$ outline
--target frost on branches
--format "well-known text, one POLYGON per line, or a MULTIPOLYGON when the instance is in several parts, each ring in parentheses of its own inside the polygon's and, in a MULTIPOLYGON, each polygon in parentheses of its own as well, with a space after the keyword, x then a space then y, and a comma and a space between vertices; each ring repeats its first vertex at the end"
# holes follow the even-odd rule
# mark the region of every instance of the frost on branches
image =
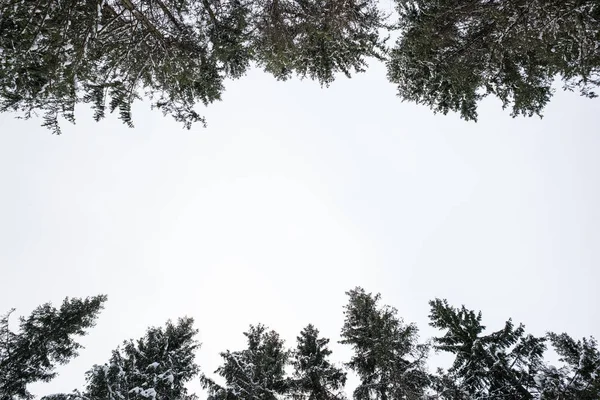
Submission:
POLYGON ((96 296, 91 298, 81 299, 66 299, 58 309, 47 303, 37 308, 27 317, 21 317, 18 321, 19 331, 13 332, 9 327, 9 318, 14 309, 6 315, 0 318, 0 400, 32 399, 33 395, 27 390, 27 385, 37 382, 48 382, 56 376, 55 369, 57 365, 65 364, 78 355, 78 350, 82 348, 75 338, 86 334, 87 329, 93 327, 96 319, 106 300, 106 296, 96 296))
POLYGON ((375 0, 44 0, 37 1, 0 0, 0 111, 13 111, 26 118, 41 112, 45 125, 55 133, 60 133, 59 117, 75 123, 75 106, 84 102, 91 105, 96 120, 102 119, 107 111, 116 111, 123 122, 132 126, 131 105, 137 99, 149 99, 152 106, 171 116, 188 128, 195 122, 205 123, 196 110, 196 104, 208 104, 220 99, 225 79, 242 77, 252 61, 279 79, 286 79, 293 74, 318 80, 325 85, 331 82, 336 74, 365 70, 367 57, 381 56, 383 49, 378 33, 383 21, 375 0))
POLYGON ((203 377, 203 385, 209 390, 209 400, 244 400, 249 399, 278 400, 278 396, 286 393, 288 384, 285 374, 285 368, 290 353, 284 348, 284 343, 275 331, 270 331, 262 324, 250 326, 249 330, 243 334, 247 337, 247 348, 239 351, 227 351, 220 354, 223 359, 223 365, 217 369, 216 373, 225 380, 225 386, 220 386, 207 377, 203 377))
POLYGON ((594 90, 600 83, 600 5, 597 0, 504 0, 500 1, 480 0, 396 0, 399 17, 399 28, 402 33, 388 59, 388 77, 398 88, 398 95, 403 99, 429 106, 433 111, 445 114, 449 111, 458 112, 465 120, 477 120, 477 103, 489 94, 498 97, 505 107, 511 107, 513 116, 522 115, 526 116, 539 115, 552 96, 554 79, 560 78, 567 90, 579 90, 583 96, 596 97, 594 90))
POLYGON ((199 372, 199 367, 194 363, 195 353, 199 345, 194 338, 198 331, 193 328, 193 320, 189 318, 178 319, 176 324, 169 321, 164 328, 149 328, 144 337, 136 341, 131 340, 124 342, 122 346, 114 351, 108 363, 101 365, 95 365, 87 374, 87 385, 84 396, 87 400, 142 400, 146 399, 159 400, 194 400, 196 396, 188 393, 185 384, 195 378, 199 372))
MULTIPOLYGON (((332 363, 328 339, 321 337, 317 328, 309 324, 298 334, 295 349, 288 349, 278 333, 260 324, 252 325, 245 334, 247 346, 241 350, 221 352, 222 364, 215 372, 216 379, 201 373, 194 356, 199 347, 192 318, 183 318, 160 327, 149 328, 141 339, 124 341, 105 364, 95 365, 86 373, 87 383, 83 390, 47 396, 41 400, 197 400, 197 396, 187 391, 186 384, 198 379, 207 391, 207 400, 346 400, 345 386, 347 371, 357 373, 360 382, 352 394, 354 400, 600 400, 600 351, 594 338, 574 339, 566 333, 551 333, 538 337, 526 332, 524 325, 507 320, 499 330, 487 331, 481 313, 464 307, 453 307, 446 300, 436 299, 430 302, 430 325, 441 333, 425 344, 419 342, 417 326, 402 321, 394 307, 381 304, 381 296, 358 287, 348 292, 340 343, 348 345, 352 351, 351 359, 341 367, 332 363), (427 366, 427 357, 432 348, 453 357, 449 369, 432 371, 427 366), (559 356, 559 365, 552 365, 543 358, 550 346, 559 356)), ((72 359, 81 347, 74 339, 92 326, 105 300, 105 295, 86 299, 66 299, 59 310, 47 304, 37 308, 28 318, 20 318, 18 331, 9 330, 9 314, 0 320, 0 400, 30 400, 34 396, 26 389, 30 383, 50 381, 56 374, 55 367, 72 359)))

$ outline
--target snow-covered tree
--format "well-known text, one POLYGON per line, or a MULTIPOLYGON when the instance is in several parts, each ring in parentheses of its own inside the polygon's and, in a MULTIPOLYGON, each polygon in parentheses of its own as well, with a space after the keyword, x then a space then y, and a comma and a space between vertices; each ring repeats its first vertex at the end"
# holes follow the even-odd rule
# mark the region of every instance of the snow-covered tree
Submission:
POLYGON ((291 363, 295 369, 290 384, 290 394, 292 399, 297 400, 340 400, 344 399, 343 389, 346 381, 346 374, 342 369, 335 366, 329 359, 331 351, 328 347, 329 339, 319 337, 319 331, 312 325, 307 325, 297 338, 297 346, 293 353, 291 363))
POLYGON ((86 334, 86 330, 94 325, 96 319, 106 300, 106 296, 101 295, 84 299, 65 299, 60 308, 55 308, 49 302, 37 308, 27 317, 19 317, 19 331, 13 332, 9 327, 9 317, 12 311, 0 318, 0 400, 32 399, 32 395, 27 389, 28 384, 36 382, 47 382, 56 376, 55 367, 61 364, 65 364, 78 355, 78 350, 82 347, 75 339, 86 334))
POLYGON ((260 0, 255 3, 259 5, 253 19, 253 24, 258 29, 252 39, 254 56, 259 65, 279 79, 286 79, 294 73, 317 80, 323 85, 331 84, 339 72, 349 76, 353 72, 360 72, 366 68, 366 57, 382 58, 385 52, 384 45, 385 40, 380 37, 379 29, 384 27, 385 17, 379 9, 376 1, 368 0, 260 0))
POLYGON ((185 384, 199 375, 199 368, 194 361, 195 353, 200 344, 194 339, 197 331, 193 326, 193 318, 181 318, 176 323, 168 322, 164 328, 160 327, 149 328, 144 336, 136 341, 130 340, 124 342, 122 346, 114 350, 108 363, 101 365, 95 365, 87 374, 87 385, 83 395, 86 400, 142 400, 146 399, 159 400, 194 400, 196 396, 188 393, 185 384))
POLYGON ((161 0, 46 0, 31 2, 12 0, 1 0, 0 8, 0 111, 16 110, 27 118, 37 111, 44 113, 44 125, 60 134, 59 117, 75 122, 75 104, 86 102, 91 104, 97 121, 103 117, 107 106, 110 111, 118 110, 120 119, 131 125, 131 103, 140 96, 151 97, 153 106, 172 116, 186 126, 203 119, 193 108, 196 103, 209 103, 219 98, 223 79, 217 54, 211 49, 210 34, 213 23, 207 10, 197 1, 161 0))
POLYGON ((600 399, 600 354, 597 343, 593 338, 586 338, 576 341, 565 333, 559 334, 549 333, 548 338, 553 347, 558 354, 563 365, 559 368, 552 366, 546 366, 538 378, 540 400, 595 400, 600 399))
POLYGON ((354 400, 385 400, 422 399, 429 383, 429 376, 423 369, 428 350, 427 346, 418 344, 418 330, 414 324, 405 324, 397 315, 397 310, 391 306, 379 306, 380 294, 374 295, 359 287, 347 292, 350 301, 345 307, 345 320, 342 330, 342 343, 352 346, 354 354, 347 366, 359 375, 361 381, 354 393, 354 400))
POLYGON ((223 359, 223 365, 217 369, 216 373, 226 380, 224 388, 205 376, 202 380, 204 385, 209 391, 209 400, 277 400, 279 395, 286 393, 289 385, 285 373, 285 369, 290 353, 285 349, 283 341, 275 331, 268 331, 264 325, 250 326, 249 330, 243 334, 247 337, 247 348, 240 351, 227 351, 220 354, 223 359))
POLYGON ((44 397, 43 400, 143 400, 147 399, 158 400, 194 400, 197 396, 188 393, 185 384, 199 375, 199 369, 194 360, 199 344, 195 339, 197 331, 193 326, 193 318, 181 318, 175 323, 168 321, 165 327, 150 327, 144 336, 136 341, 128 340, 112 352, 109 362, 101 365, 94 365, 86 374, 87 383, 84 391, 75 391, 70 394, 58 394, 44 397))
POLYGON ((453 364, 446 373, 442 372, 440 377, 435 380, 439 398, 451 400, 460 399, 533 399, 538 390, 538 377, 543 368, 543 354, 546 348, 545 339, 526 334, 523 324, 515 327, 511 320, 506 321, 504 329, 484 335, 485 326, 481 324, 482 314, 467 309, 463 306, 459 308, 451 307, 446 300, 437 299, 431 302, 430 325, 445 331, 444 335, 433 339, 435 350, 452 353, 455 357, 453 364))
POLYGON ((600 39, 600 6, 596 0, 396 0, 399 17, 400 38, 390 54, 388 64, 388 77, 398 88, 400 98, 429 106, 435 112, 457 111, 465 120, 476 120, 478 101, 489 95, 497 96, 505 107, 512 107, 512 116, 539 114, 553 95, 552 84, 559 76, 568 90, 579 90, 583 96, 595 97, 594 90, 600 83, 600 51, 597 44, 600 39))
POLYGON ((364 70, 366 57, 382 55, 383 43, 378 33, 383 17, 377 9, 377 0, 48 0, 28 1, 0 0, 0 111, 15 111, 27 119, 38 112, 43 113, 44 125, 60 134, 59 116, 74 123, 76 104, 90 103, 96 120, 103 118, 107 109, 112 112, 117 110, 122 121, 132 126, 131 104, 138 98, 149 99, 153 107, 172 116, 188 128, 195 122, 204 120, 194 107, 198 104, 208 104, 221 98, 224 78, 241 78, 253 60, 278 78, 284 79, 293 73, 319 80, 323 85, 331 82, 336 74, 364 70))

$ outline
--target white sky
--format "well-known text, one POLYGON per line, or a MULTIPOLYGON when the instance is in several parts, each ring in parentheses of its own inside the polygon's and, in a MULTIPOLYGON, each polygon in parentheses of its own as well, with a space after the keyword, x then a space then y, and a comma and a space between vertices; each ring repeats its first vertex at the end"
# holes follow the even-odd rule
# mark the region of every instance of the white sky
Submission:
POLYGON ((243 332, 250 323, 262 322, 277 330, 291 345, 301 328, 311 321, 331 340, 335 360, 346 361, 349 351, 337 344, 346 290, 358 285, 382 294, 384 302, 397 307, 401 316, 421 327, 423 339, 435 332, 427 326, 428 300, 438 296, 482 311, 488 327, 497 328, 510 316, 538 335, 547 330, 566 331, 577 337, 599 333, 600 189, 600 130, 598 126, 598 100, 581 99, 577 94, 558 92, 543 118, 512 119, 494 99, 483 103, 478 124, 461 121, 456 115, 434 116, 427 108, 400 102, 381 65, 375 65, 366 74, 340 79, 326 90, 309 81, 280 83, 257 71, 227 86, 223 101, 206 109, 209 127, 183 131, 178 124, 141 104, 135 110, 136 129, 128 129, 113 117, 95 124, 82 109, 77 126, 64 125, 64 135, 57 137, 39 127, 40 120, 21 121, 0 114, 0 263, 1 269, 0 313, 14 306, 24 315, 46 300, 58 303, 66 296, 110 295, 98 324, 83 341, 87 348, 49 384, 32 386, 36 394, 45 394, 82 388, 86 369, 105 360, 123 339, 140 337, 146 328, 183 315, 195 316, 203 345, 197 360, 206 373, 220 365, 219 351, 244 347, 243 332))

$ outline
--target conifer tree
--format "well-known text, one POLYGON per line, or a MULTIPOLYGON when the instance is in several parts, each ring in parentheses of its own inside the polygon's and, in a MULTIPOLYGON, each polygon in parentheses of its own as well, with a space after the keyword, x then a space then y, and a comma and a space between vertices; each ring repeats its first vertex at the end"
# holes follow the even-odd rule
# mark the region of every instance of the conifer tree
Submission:
POLYGON ((436 113, 458 112, 465 120, 477 120, 477 103, 489 94, 498 97, 505 107, 512 107, 512 116, 539 116, 553 94, 552 84, 556 78, 561 78, 566 89, 580 91, 585 97, 596 97, 595 89, 600 85, 600 53, 597 44, 600 39, 600 8, 597 0, 506 0, 500 1, 478 0, 396 0, 399 17, 400 36, 388 59, 388 77, 398 88, 398 94, 402 99, 429 106, 436 113))
POLYGON ((384 28, 385 15, 378 9, 377 2, 369 0, 261 0, 254 16, 254 25, 257 29, 257 34, 251 39, 254 56, 259 65, 279 79, 287 80, 293 73, 319 81, 323 85, 328 85, 334 81, 336 74, 343 73, 350 78, 352 72, 363 72, 367 66, 366 57, 372 57, 382 60, 385 53, 385 39, 381 38, 379 30, 384 28))
POLYGON ((209 400, 277 400, 279 395, 286 393, 289 385, 285 373, 285 368, 288 362, 289 352, 285 349, 283 341, 275 331, 268 331, 264 325, 250 326, 249 330, 243 334, 247 337, 247 349, 232 352, 228 350, 222 353, 223 365, 217 369, 216 373, 225 379, 225 386, 222 387, 210 379, 204 376, 202 380, 204 386, 209 392, 209 400))
POLYGON ((43 125, 60 134, 59 117, 75 123, 75 106, 81 103, 90 103, 96 120, 102 119, 107 111, 118 111, 119 117, 126 124, 133 126, 131 107, 135 99, 149 99, 152 106, 171 116, 188 128, 195 122, 205 122, 196 109, 197 104, 207 105, 221 98, 224 79, 242 77, 253 60, 278 79, 286 79, 293 73, 319 80, 323 84, 330 84, 336 74, 364 70, 366 57, 383 55, 383 42, 378 35, 383 21, 375 0, 263 0, 255 1, 233 0, 0 0, 0 112, 11 111, 27 118, 42 112, 43 125))
POLYGON ((374 295, 359 287, 348 292, 349 302, 345 308, 345 320, 342 330, 342 343, 352 346, 354 354, 347 366, 359 375, 361 382, 354 392, 354 400, 381 400, 422 399, 429 384, 428 374, 424 370, 424 362, 428 351, 427 346, 417 344, 418 332, 414 324, 405 324, 397 315, 397 310, 391 306, 379 306, 380 294, 374 295))
POLYGON ((194 339, 197 332, 193 327, 193 318, 181 318, 176 323, 168 322, 164 328, 153 327, 148 329, 144 336, 136 341, 131 340, 123 342, 123 346, 114 350, 108 363, 101 365, 95 365, 87 374, 87 384, 83 397, 87 400, 142 400, 146 399, 161 400, 195 400, 196 396, 188 393, 185 384, 198 376, 199 368, 194 361, 195 353, 200 344, 194 339))
POLYGON ((312 325, 308 325, 301 332, 297 339, 297 346, 293 353, 291 364, 294 366, 294 372, 290 386, 291 398, 295 400, 341 400, 345 398, 342 392, 346 379, 346 374, 342 369, 335 366, 328 360, 332 352, 328 347, 329 339, 319 337, 319 331, 312 325))
POLYGON ((515 326, 511 320, 506 321, 504 329, 484 335, 485 326, 481 324, 483 314, 466 309, 463 305, 460 309, 452 307, 444 300, 437 299, 431 302, 430 325, 445 331, 444 335, 433 339, 435 350, 452 353, 456 358, 446 374, 436 380, 437 389, 442 399, 466 399, 471 398, 490 399, 533 399, 538 387, 536 378, 543 368, 543 354, 546 348, 544 338, 538 338, 525 333, 524 325, 515 326))
POLYGON ((589 400, 600 399, 600 354, 597 343, 593 338, 586 338, 576 341, 567 334, 548 333, 548 338, 563 364, 559 369, 553 366, 546 366, 538 378, 539 391, 541 400, 589 400))
POLYGON ((57 365, 65 364, 78 355, 78 350, 83 348, 74 338, 85 335, 87 329, 94 326, 96 319, 106 300, 106 296, 101 295, 84 299, 66 299, 58 309, 47 303, 35 309, 27 318, 23 317, 19 319, 19 329, 16 333, 9 329, 9 317, 12 311, 0 319, 0 400, 32 399, 32 395, 27 389, 27 385, 36 382, 48 382, 56 376, 55 369, 57 365))
POLYGON ((132 126, 131 105, 135 99, 145 96, 152 100, 152 105, 189 127, 191 123, 203 120, 193 107, 197 102, 207 104, 218 99, 222 90, 223 75, 219 70, 222 66, 216 53, 212 52, 209 35, 212 24, 207 9, 200 9, 198 2, 167 0, 88 0, 84 1, 62 0, 46 0, 27 2, 4 0, 0 2, 0 49, 3 57, 0 66, 0 111, 17 111, 27 118, 37 111, 43 112, 44 124, 55 133, 60 133, 59 117, 75 122, 75 105, 82 102, 91 103, 96 121, 103 118, 107 107, 111 112, 117 110, 122 121, 132 126))

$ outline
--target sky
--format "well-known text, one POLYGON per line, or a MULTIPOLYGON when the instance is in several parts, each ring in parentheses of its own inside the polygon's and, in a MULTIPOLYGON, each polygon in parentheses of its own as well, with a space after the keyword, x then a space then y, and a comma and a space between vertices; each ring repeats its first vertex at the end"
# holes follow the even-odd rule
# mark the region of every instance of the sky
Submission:
POLYGON ((54 136, 40 126, 40 119, 18 120, 9 114, 0 114, 0 264, 1 270, 0 313, 17 307, 16 315, 26 315, 39 304, 104 293, 109 300, 96 325, 81 342, 86 348, 49 383, 30 386, 35 395, 66 392, 84 385, 84 372, 94 364, 107 362, 111 351, 123 340, 142 336, 146 328, 182 316, 194 316, 202 345, 197 360, 204 372, 211 373, 220 365, 219 351, 242 349, 248 324, 261 322, 278 331, 291 347, 303 326, 312 323, 331 341, 334 361, 347 361, 351 352, 338 343, 347 291, 357 286, 382 294, 383 303, 394 306, 405 321, 418 324, 423 341, 437 333, 428 324, 428 301, 437 297, 481 311, 489 329, 500 328, 508 317, 525 324, 531 333, 541 335, 547 331, 567 332, 576 337, 599 335, 600 189, 600 130, 598 126, 598 101, 558 90, 542 118, 512 118, 496 99, 481 103, 479 123, 461 121, 457 115, 434 115, 425 107, 399 101, 382 65, 375 64, 364 74, 339 79, 326 90, 309 81, 278 82, 256 69, 238 81, 229 82, 222 101, 203 110, 209 127, 196 126, 189 131, 141 103, 134 106, 134 130, 123 125, 113 116, 95 124, 86 108, 79 109, 77 126, 63 124, 64 135, 54 136))

